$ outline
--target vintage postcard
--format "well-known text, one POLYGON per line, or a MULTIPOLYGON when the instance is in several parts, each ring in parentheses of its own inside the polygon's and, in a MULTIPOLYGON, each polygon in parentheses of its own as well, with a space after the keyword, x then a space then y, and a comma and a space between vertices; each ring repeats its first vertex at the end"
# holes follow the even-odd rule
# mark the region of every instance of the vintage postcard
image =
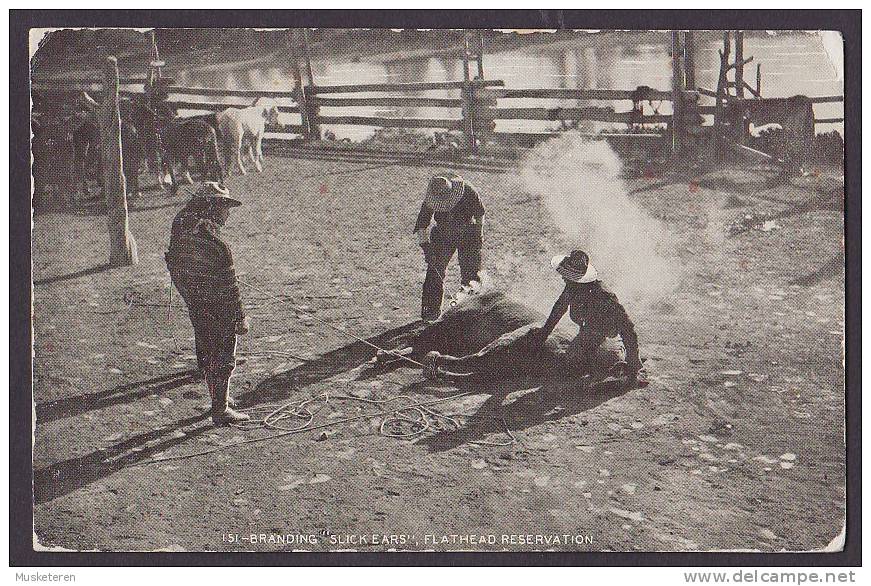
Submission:
POLYGON ((573 28, 302 28, 140 28, 31 28, 29 32, 32 207, 33 549, 44 552, 838 552, 847 539, 845 245, 845 42, 838 30, 573 28))

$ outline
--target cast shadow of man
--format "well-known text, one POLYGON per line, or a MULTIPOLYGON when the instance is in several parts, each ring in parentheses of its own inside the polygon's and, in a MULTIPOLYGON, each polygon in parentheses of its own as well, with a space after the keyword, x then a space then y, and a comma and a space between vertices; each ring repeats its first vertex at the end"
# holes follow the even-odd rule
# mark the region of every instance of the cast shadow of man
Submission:
MULTIPOLYGON (((214 429, 211 425, 197 425, 208 421, 209 413, 204 412, 140 434, 134 435, 115 444, 80 456, 34 468, 33 475, 35 504, 41 504, 75 491, 127 467, 141 463, 171 448, 209 433, 214 429), (195 426, 180 436, 172 432, 195 426)), ((366 343, 356 342, 332 351, 281 374, 266 379, 254 388, 235 397, 241 406, 248 407, 285 399, 296 389, 319 382, 352 369, 369 360, 376 351, 366 343)), ((38 425, 119 404, 132 402, 150 394, 160 393, 192 383, 200 384, 194 370, 162 376, 149 380, 126 384, 109 390, 64 398, 36 405, 38 425)), ((387 346, 401 344, 418 333, 423 326, 422 322, 413 322, 367 339, 369 343, 387 346)))
POLYGON ((320 382, 358 367, 367 362, 374 356, 376 351, 374 347, 387 348, 406 345, 412 339, 425 327, 422 321, 415 321, 366 339, 366 343, 359 341, 334 349, 289 370, 265 379, 254 387, 236 396, 236 400, 240 407, 246 408, 287 399, 290 392, 320 382))
MULTIPOLYGON (((458 429, 448 429, 426 437, 417 442, 433 452, 443 452, 465 444, 480 441, 501 442, 507 440, 508 430, 512 432, 523 430, 550 421, 555 421, 591 410, 612 399, 622 396, 632 389, 620 381, 612 379, 601 380, 590 377, 570 377, 549 369, 543 372, 534 372, 489 380, 472 380, 458 383, 455 388, 460 392, 490 395, 473 413, 465 413, 457 419, 464 424, 458 429)), ((431 393, 432 382, 421 382, 406 386, 402 393, 431 393)))

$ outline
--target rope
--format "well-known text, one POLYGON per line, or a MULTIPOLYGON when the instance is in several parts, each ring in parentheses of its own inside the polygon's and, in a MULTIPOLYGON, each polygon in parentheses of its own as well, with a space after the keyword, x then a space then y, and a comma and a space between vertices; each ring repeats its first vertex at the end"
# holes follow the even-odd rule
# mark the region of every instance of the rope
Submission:
MULTIPOLYGON (((271 429, 279 432, 267 436, 245 440, 194 453, 148 459, 131 465, 135 466, 187 459, 209 455, 234 447, 262 442, 301 433, 309 432, 358 421, 384 417, 379 428, 379 435, 400 439, 409 439, 418 437, 432 429, 447 430, 442 421, 450 424, 455 431, 463 428, 457 417, 485 419, 479 416, 460 414, 445 414, 430 408, 432 405, 470 395, 470 390, 445 397, 401 405, 387 410, 382 408, 401 399, 412 399, 407 395, 399 395, 385 399, 368 399, 349 395, 324 393, 307 399, 299 399, 283 404, 263 405, 241 410, 250 414, 267 413, 261 418, 253 418, 249 421, 230 425, 235 428, 246 431, 261 429, 271 429), (362 402, 379 408, 378 412, 343 418, 313 426, 316 415, 331 399, 362 402), (303 424, 291 428, 280 423, 289 419, 304 420, 303 424), (316 412, 309 409, 309 405, 318 401, 323 402, 316 412), (402 424, 411 424, 412 430, 406 433, 401 430, 402 424)), ((332 324, 282 298, 254 285, 243 279, 238 279, 241 284, 290 306, 299 313, 304 314, 326 326, 380 351, 424 368, 424 364, 393 351, 386 350, 353 333, 332 324)), ((484 440, 475 440, 470 443, 488 446, 509 446, 517 441, 504 419, 500 418, 505 432, 509 437, 508 442, 491 442, 484 440)), ((168 311, 171 317, 172 289, 170 285, 170 300, 168 311)))
MULTIPOLYGON (((231 426, 246 431, 266 428, 280 431, 267 436, 237 442, 194 453, 154 458, 131 464, 136 466, 201 457, 237 447, 285 437, 358 421, 384 417, 379 428, 380 435, 398 439, 408 439, 419 437, 431 429, 448 430, 438 422, 442 420, 450 423, 455 431, 461 429, 462 425, 456 418, 488 419, 482 416, 459 414, 447 414, 432 410, 429 406, 466 396, 472 392, 464 392, 445 397, 402 405, 391 409, 339 419, 312 426, 318 411, 312 412, 308 407, 311 403, 322 401, 321 409, 333 399, 363 402, 380 407, 401 399, 410 399, 406 394, 386 399, 369 399, 340 394, 332 395, 325 393, 306 399, 292 401, 284 404, 258 406, 243 411, 252 412, 269 411, 262 419, 231 426), (389 430, 392 425, 400 425, 404 422, 418 427, 409 432, 389 430), (306 420, 304 424, 294 427, 284 427, 278 423, 293 418, 306 420), (417 417, 408 416, 409 412, 417 413, 417 417)), ((504 418, 500 417, 503 428, 509 439, 505 442, 493 442, 485 440, 475 440, 470 443, 486 446, 503 447, 518 442, 504 418)))
POLYGON ((239 278, 240 283, 281 303, 288 305, 296 312, 307 316, 327 327, 352 338, 378 351, 391 355, 421 368, 425 365, 420 362, 394 351, 384 349, 356 334, 344 328, 339 327, 319 317, 310 311, 303 309, 290 301, 286 298, 280 297, 268 291, 258 287, 243 279, 239 278))

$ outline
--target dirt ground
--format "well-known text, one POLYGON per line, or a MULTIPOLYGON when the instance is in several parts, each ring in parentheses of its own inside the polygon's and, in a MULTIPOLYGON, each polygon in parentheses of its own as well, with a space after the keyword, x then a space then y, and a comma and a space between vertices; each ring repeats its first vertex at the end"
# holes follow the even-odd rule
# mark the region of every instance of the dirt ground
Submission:
MULTIPOLYGON (((152 191, 131 205, 130 222, 139 247, 139 265, 109 270, 105 216, 62 212, 38 213, 33 228, 35 363, 34 528, 40 545, 81 550, 503 550, 811 550, 825 547, 841 532, 845 510, 842 209, 799 182, 771 189, 714 175, 691 184, 644 177, 629 181, 638 202, 680 236, 677 254, 685 276, 677 293, 649 308, 630 307, 652 382, 647 389, 560 393, 495 385, 437 405, 442 412, 482 416, 464 418, 462 430, 433 430, 411 440, 383 437, 376 417, 258 443, 235 444, 266 433, 210 426, 205 385, 186 377, 194 365, 191 328, 176 296, 171 311, 164 258, 171 219, 186 199, 152 191), (727 234, 727 226, 747 213, 783 213, 773 229, 727 234), (147 464, 153 458, 189 454, 222 446, 222 451, 199 457, 147 464), (517 442, 503 447, 509 437, 493 420, 505 421, 517 442)), ((230 191, 246 203, 233 214, 225 231, 243 280, 309 308, 317 317, 389 346, 416 330, 424 266, 411 230, 425 181, 437 166, 383 166, 269 156, 263 173, 229 179, 230 191)), ((238 348, 247 361, 235 371, 234 393, 244 408, 331 393, 378 400, 405 393, 415 402, 446 397, 461 389, 423 381, 419 370, 401 369, 374 375, 364 367, 372 349, 295 313, 275 299, 246 286, 242 288, 253 329, 238 348)), ((496 286, 508 288, 537 271, 556 296, 560 285, 546 261, 565 245, 537 196, 523 192, 512 173, 463 171, 481 189, 489 216, 484 263, 496 286)), ((364 402, 334 400, 316 411, 316 424, 374 411, 364 402)), ((459 279, 455 262, 446 278, 452 289, 459 279)))

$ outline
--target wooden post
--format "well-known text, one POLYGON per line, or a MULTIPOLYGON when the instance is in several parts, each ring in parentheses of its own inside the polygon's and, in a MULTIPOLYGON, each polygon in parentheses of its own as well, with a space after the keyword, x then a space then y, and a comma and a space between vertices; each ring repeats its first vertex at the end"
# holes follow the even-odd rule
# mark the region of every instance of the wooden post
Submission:
POLYGON ((740 98, 744 98, 744 74, 743 31, 739 30, 734 30, 735 44, 735 78, 736 96, 740 98))
POLYGON ((104 65, 104 98, 97 111, 97 120, 100 133, 104 191, 106 201, 110 251, 109 265, 113 267, 129 266, 138 263, 137 243, 130 232, 126 196, 126 182, 123 172, 123 156, 122 152, 119 104, 119 76, 117 60, 114 56, 109 56, 104 65))
POLYGON ((311 60, 310 39, 310 33, 308 29, 304 27, 303 32, 303 40, 304 54, 306 65, 306 71, 308 79, 308 85, 301 90, 305 93, 305 101, 307 108, 307 113, 309 133, 309 138, 315 140, 320 140, 321 134, 318 118, 319 112, 319 107, 316 100, 316 87, 311 60))
POLYGON ((671 131, 672 129, 672 151, 677 152, 681 150, 683 138, 685 132, 683 120, 684 79, 682 65, 682 51, 679 31, 672 31, 672 99, 673 109, 671 131))
POLYGON ((299 65, 299 56, 297 50, 295 29, 289 29, 287 37, 288 53, 291 71, 294 79, 294 98, 300 111, 302 125, 304 134, 307 139, 311 139, 313 135, 309 117, 309 107, 301 72, 299 65))
MULTIPOLYGON (((745 96, 744 65, 744 44, 743 31, 739 30, 734 30, 735 44, 735 77, 736 97, 742 100, 745 96)), ((744 116, 742 107, 739 120, 735 120, 740 126, 740 135, 738 139, 739 144, 746 144, 749 137, 749 125, 750 121, 744 116)))
POLYGON ((463 32, 463 53, 462 57, 463 61, 463 69, 464 81, 469 83, 470 79, 470 73, 469 69, 470 65, 469 60, 469 42, 468 33, 465 29, 463 32))
POLYGON ((725 155, 724 118, 725 101, 728 90, 728 75, 730 48, 730 41, 729 32, 725 30, 723 38, 723 49, 719 51, 720 61, 720 67, 716 93, 716 101, 714 117, 714 128, 716 144, 716 153, 722 159, 725 155))
POLYGON ((757 63, 756 80, 756 95, 761 98, 761 63, 757 63))
POLYGON ((464 29, 463 34, 462 54, 463 64, 464 84, 462 89, 464 128, 467 143, 469 150, 473 153, 477 153, 477 142, 475 138, 475 125, 474 114, 475 108, 473 86, 470 79, 469 62, 469 43, 468 32, 464 29))
POLYGON ((479 28, 478 32, 477 56, 478 74, 478 78, 482 80, 484 79, 483 59, 484 49, 484 43, 483 32, 479 28))
POLYGON ((695 48, 694 31, 685 31, 684 38, 684 58, 685 80, 685 84, 688 89, 696 90, 695 71, 695 48))
POLYGON ((151 60, 149 68, 149 80, 153 82, 154 79, 161 79, 162 75, 162 67, 165 63, 160 58, 158 46, 156 40, 156 30, 151 30, 151 60))

